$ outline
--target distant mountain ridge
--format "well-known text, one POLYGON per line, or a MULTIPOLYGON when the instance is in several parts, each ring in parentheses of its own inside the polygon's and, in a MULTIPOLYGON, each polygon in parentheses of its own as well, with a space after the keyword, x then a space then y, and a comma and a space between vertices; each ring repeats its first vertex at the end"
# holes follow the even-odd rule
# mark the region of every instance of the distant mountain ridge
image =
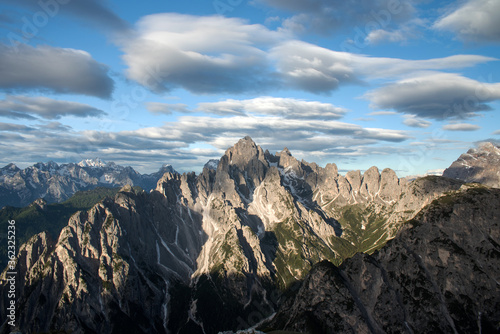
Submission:
POLYGON ((111 187, 119 187, 127 185, 138 186, 148 191, 156 187, 157 182, 165 172, 176 173, 172 166, 164 165, 158 172, 150 174, 140 174, 131 167, 123 167, 112 162, 106 163, 100 158, 83 160, 77 164, 71 163, 60 165, 52 161, 45 163, 37 163, 22 170, 12 163, 0 169, 0 208, 8 205, 18 207, 23 207, 33 202, 38 198, 42 198, 48 203, 61 202, 67 199, 77 191, 93 189, 100 186, 111 187))

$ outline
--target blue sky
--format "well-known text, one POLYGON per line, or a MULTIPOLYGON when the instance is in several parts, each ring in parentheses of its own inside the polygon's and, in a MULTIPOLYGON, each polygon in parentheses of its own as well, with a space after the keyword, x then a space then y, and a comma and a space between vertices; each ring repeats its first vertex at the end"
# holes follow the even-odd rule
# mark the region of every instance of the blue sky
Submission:
POLYGON ((401 176, 425 173, 429 170, 446 168, 462 153, 482 140, 500 140, 500 2, 495 0, 432 1, 428 0, 227 0, 178 2, 166 1, 43 0, 3 0, 0 6, 0 165, 13 162, 22 168, 39 161, 73 162, 96 157, 133 167, 143 173, 157 171, 162 164, 170 163, 179 171, 199 171, 208 159, 217 158, 240 138, 249 135, 262 147, 274 153, 288 147, 294 156, 323 165, 332 161, 342 170, 392 167, 401 176))

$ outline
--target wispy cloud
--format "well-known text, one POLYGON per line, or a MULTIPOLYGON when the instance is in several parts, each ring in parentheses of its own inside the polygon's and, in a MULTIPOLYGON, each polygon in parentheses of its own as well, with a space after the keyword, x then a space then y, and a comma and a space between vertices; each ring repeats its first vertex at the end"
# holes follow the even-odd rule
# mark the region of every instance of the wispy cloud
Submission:
POLYGON ((247 23, 241 19, 218 16, 202 17, 168 13, 147 16, 141 19, 137 26, 137 33, 122 46, 125 52, 124 59, 128 67, 128 76, 156 92, 164 92, 180 87, 195 93, 240 93, 250 91, 261 91, 276 82, 266 57, 266 49, 275 44, 284 37, 283 33, 271 31, 261 25, 247 23))
POLYGON ((404 119, 403 124, 404 124, 410 127, 421 128, 426 128, 433 124, 432 123, 428 121, 418 118, 412 115, 404 115, 404 119))
POLYGON ((490 111, 491 107, 486 103, 500 99, 500 84, 482 83, 456 74, 446 73, 429 73, 402 80, 367 93, 364 97, 371 101, 373 107, 385 109, 393 109, 399 112, 425 118, 440 120, 451 118, 463 119, 475 116, 481 111, 490 111))
POLYGON ((114 82, 108 74, 109 70, 107 66, 94 60, 89 53, 81 50, 43 46, 34 47, 23 44, 17 46, 17 52, 12 48, 0 43, 0 88, 8 92, 25 92, 32 91, 49 92, 65 94, 79 94, 106 98, 110 98, 114 88, 114 82))
POLYGON ((442 17, 434 24, 434 28, 442 30, 448 30, 453 32, 460 38, 466 41, 475 42, 500 42, 500 2, 495 0, 468 0, 460 5, 451 12, 442 17))
POLYGON ((282 28, 298 33, 314 32, 324 34, 330 34, 334 32, 343 31, 357 26, 364 27, 369 23, 380 28, 390 28, 408 20, 414 16, 415 9, 410 1, 402 1, 380 0, 369 1, 355 0, 351 1, 333 0, 257 0, 259 2, 269 6, 290 12, 292 16, 284 20, 282 28))
POLYGON ((93 0, 50 1, 28 0, 3 0, 6 2, 26 7, 36 12, 41 12, 47 15, 54 16, 61 13, 75 17, 91 23, 91 26, 97 26, 103 28, 110 29, 114 31, 125 31, 130 28, 129 24, 110 9, 106 4, 107 1, 93 0))
POLYGON ((0 122, 0 131, 16 132, 20 132, 31 131, 36 130, 33 128, 25 125, 9 123, 0 122))
POLYGON ((7 96, 5 100, 0 100, 0 116, 17 119, 35 119, 35 116, 50 120, 59 119, 64 116, 87 117, 97 117, 107 115, 103 111, 88 105, 74 102, 55 100, 50 98, 44 97, 12 96, 7 96))
POLYGON ((209 158, 218 158, 225 149, 244 136, 249 135, 265 148, 278 151, 287 146, 293 147, 301 157, 317 161, 314 156, 325 157, 358 156, 362 153, 369 154, 377 154, 375 148, 371 153, 367 147, 381 146, 385 143, 392 144, 400 143, 411 138, 407 131, 375 128, 365 128, 356 124, 322 119, 291 119, 284 116, 258 115, 243 115, 218 118, 203 116, 181 116, 175 121, 168 122, 161 126, 142 128, 136 130, 111 132, 91 130, 85 131, 76 131, 57 122, 43 123, 29 127, 10 123, 0 124, 0 140, 8 141, 13 144, 3 147, 2 162, 16 161, 17 154, 22 150, 24 159, 34 161, 51 159, 58 162, 71 161, 90 157, 105 156, 107 160, 118 162, 134 163, 151 171, 167 162, 182 170, 191 170, 202 167, 209 158), (196 149, 199 142, 209 146, 202 152, 196 149))
POLYGON ((377 112, 372 112, 367 115, 371 116, 386 116, 397 115, 398 113, 394 111, 375 111, 377 112))
POLYGON ((448 124, 443 126, 443 129, 449 131, 476 131, 480 129, 481 127, 477 125, 465 123, 454 123, 452 124, 448 124))
POLYGON ((205 103, 200 103, 198 107, 198 111, 220 115, 260 115, 279 116, 288 119, 340 119, 346 114, 347 110, 328 103, 323 103, 316 101, 307 101, 290 98, 263 97, 246 100, 237 100, 231 99, 219 102, 205 103))
POLYGON ((147 110, 155 114, 161 114, 170 115, 174 113, 174 112, 183 113, 189 113, 191 112, 186 104, 180 103, 173 104, 157 102, 147 102, 146 105, 147 110))
POLYGON ((281 89, 297 89, 318 94, 328 94, 345 84, 364 84, 366 80, 383 79, 397 79, 419 71, 459 69, 495 60, 494 58, 474 55, 457 55, 441 58, 418 60, 376 57, 332 50, 298 40, 292 35, 279 30, 275 31, 258 24, 251 24, 241 19, 212 16, 205 17, 167 13, 147 16, 141 19, 136 27, 136 32, 123 42, 124 58, 127 67, 128 77, 156 92, 167 92, 177 88, 182 88, 197 94, 240 93, 258 93, 263 95, 270 90, 281 89))

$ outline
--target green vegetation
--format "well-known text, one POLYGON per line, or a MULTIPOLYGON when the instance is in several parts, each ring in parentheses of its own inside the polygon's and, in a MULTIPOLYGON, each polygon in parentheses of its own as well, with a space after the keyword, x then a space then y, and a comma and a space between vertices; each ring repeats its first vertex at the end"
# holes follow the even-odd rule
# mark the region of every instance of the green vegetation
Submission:
POLYGON ((102 285, 104 290, 110 291, 112 287, 112 283, 109 281, 102 281, 102 285))
POLYGON ((324 259, 335 262, 336 260, 335 254, 322 242, 298 221, 293 218, 288 218, 276 225, 274 230, 278 243, 284 247, 278 247, 274 261, 279 279, 278 284, 283 291, 287 289, 290 285, 303 278, 309 271, 312 265, 324 259))
POLYGON ((104 226, 104 229, 108 229, 111 225, 113 223, 114 217, 112 215, 108 215, 105 222, 103 226, 104 226))
POLYGON ((210 273, 213 275, 220 275, 224 276, 227 269, 226 263, 230 263, 233 267, 241 270, 245 266, 246 259, 243 254, 245 254, 238 240, 238 237, 235 229, 230 229, 225 235, 220 247, 220 262, 215 264, 212 268, 210 273))
POLYGON ((383 211, 376 213, 376 210, 370 206, 365 207, 356 203, 355 205, 350 205, 337 209, 336 216, 343 229, 343 233, 342 238, 335 238, 334 243, 339 246, 334 249, 345 259, 353 256, 355 253, 362 252, 372 253, 385 245, 387 237, 387 229, 385 225, 387 222, 387 214, 383 211))
MULTIPOLYGON (((52 238, 57 238, 62 230, 67 224, 70 217, 78 211, 85 211, 90 209, 97 203, 108 197, 114 197, 120 188, 101 188, 103 187, 87 191, 81 191, 74 194, 71 198, 64 202, 46 205, 43 209, 36 205, 31 205, 24 208, 6 207, 0 210, 0 270, 4 268, 7 264, 7 228, 9 220, 15 220, 16 232, 16 247, 17 249, 34 235, 43 231, 47 231, 52 238)), ((85 227, 85 232, 90 231, 90 225, 85 227)))

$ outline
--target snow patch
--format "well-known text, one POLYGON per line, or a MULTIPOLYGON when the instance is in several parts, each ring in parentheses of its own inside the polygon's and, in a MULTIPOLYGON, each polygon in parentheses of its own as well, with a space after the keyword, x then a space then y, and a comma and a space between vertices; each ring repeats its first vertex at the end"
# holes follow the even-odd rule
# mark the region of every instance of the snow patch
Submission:
POLYGON ((99 158, 94 158, 96 159, 85 159, 79 162, 78 165, 78 166, 83 167, 90 167, 94 168, 99 167, 106 167, 107 165, 108 164, 99 158))

